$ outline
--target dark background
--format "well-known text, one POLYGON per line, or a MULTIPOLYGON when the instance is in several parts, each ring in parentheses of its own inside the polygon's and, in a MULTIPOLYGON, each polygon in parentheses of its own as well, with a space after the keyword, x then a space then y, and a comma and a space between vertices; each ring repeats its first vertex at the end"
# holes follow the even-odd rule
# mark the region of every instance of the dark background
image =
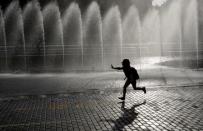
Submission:
MULTIPOLYGON (((136 6, 140 14, 141 18, 142 18, 149 8, 152 7, 152 0, 38 0, 40 4, 42 9, 43 9, 44 6, 50 2, 54 1, 58 1, 57 2, 60 8, 60 10, 63 14, 63 11, 68 7, 71 2, 76 2, 78 3, 82 13, 84 13, 85 12, 92 1, 95 1, 99 4, 100 8, 102 17, 107 12, 109 8, 115 5, 118 5, 121 12, 122 17, 123 16, 129 7, 129 6, 134 5, 136 6)), ((5 11, 7 6, 14 0, 0 0, 0 4, 3 11, 5 11)), ((22 9, 23 9, 26 4, 27 3, 32 0, 19 0, 19 3, 22 9)))

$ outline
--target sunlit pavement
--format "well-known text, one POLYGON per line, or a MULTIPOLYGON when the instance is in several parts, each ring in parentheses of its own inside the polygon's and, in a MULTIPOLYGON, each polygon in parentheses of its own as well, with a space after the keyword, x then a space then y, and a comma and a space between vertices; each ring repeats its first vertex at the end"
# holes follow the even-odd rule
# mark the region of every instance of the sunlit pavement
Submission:
POLYGON ((131 86, 128 89, 128 93, 124 104, 118 98, 121 94, 121 90, 124 83, 123 74, 119 72, 93 73, 73 74, 52 74, 30 75, 26 74, 17 75, 5 74, 0 76, 1 91, 0 108, 0 130, 56 130, 79 130, 83 131, 98 130, 149 130, 153 131, 174 130, 186 131, 203 129, 203 98, 202 75, 201 71, 183 70, 169 70, 151 71, 150 70, 140 72, 141 78, 137 85, 146 85, 147 89, 147 95, 140 91, 134 91, 131 86))

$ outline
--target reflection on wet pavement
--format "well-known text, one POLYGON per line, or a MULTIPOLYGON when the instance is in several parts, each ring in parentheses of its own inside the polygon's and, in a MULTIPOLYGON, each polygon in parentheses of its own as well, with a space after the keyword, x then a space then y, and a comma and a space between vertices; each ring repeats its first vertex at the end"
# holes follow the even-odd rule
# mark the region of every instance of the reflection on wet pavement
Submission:
MULTIPOLYGON (((124 76, 122 72, 98 72, 94 73, 87 73, 51 74, 15 74, 17 75, 11 74, 0 74, 0 84, 1 86, 0 91, 0 95, 3 96, 26 95, 54 94, 58 93, 83 92, 94 92, 106 90, 108 91, 113 90, 121 90, 125 81, 124 80, 124 76)), ((203 84, 203 71, 185 70, 175 69, 169 68, 165 69, 161 69, 157 69, 149 70, 138 70, 141 79, 137 83, 138 86, 146 86, 148 90, 149 88, 183 86, 195 86, 203 84)), ((127 88, 132 90, 132 87, 127 88)))

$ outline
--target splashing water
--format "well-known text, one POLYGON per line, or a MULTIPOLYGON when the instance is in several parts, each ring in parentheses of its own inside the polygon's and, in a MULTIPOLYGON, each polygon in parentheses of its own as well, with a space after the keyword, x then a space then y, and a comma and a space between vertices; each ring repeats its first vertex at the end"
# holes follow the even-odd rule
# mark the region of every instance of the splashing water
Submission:
POLYGON ((176 0, 172 1, 162 0, 153 0, 151 4, 155 7, 150 7, 145 15, 141 19, 140 14, 135 5, 131 5, 125 12, 120 12, 119 6, 115 5, 106 10, 104 16, 101 12, 100 5, 96 2, 92 2, 83 13, 76 2, 71 3, 65 10, 62 15, 56 2, 50 2, 41 9, 41 7, 37 0, 34 0, 26 4, 22 12, 18 1, 13 1, 6 9, 3 14, 0 9, 0 39, 1 43, 0 58, 1 63, 0 70, 3 71, 6 67, 6 72, 13 71, 24 71, 41 70, 45 71, 66 70, 101 70, 109 68, 109 64, 120 65, 122 58, 129 58, 133 63, 140 64, 150 57, 163 57, 178 58, 181 62, 180 67, 184 66, 184 61, 188 59, 196 59, 196 68, 200 67, 201 52, 199 41, 198 5, 197 0, 176 0), (163 8, 158 8, 166 3, 169 5, 163 8), (190 18, 194 16, 194 20, 190 18))

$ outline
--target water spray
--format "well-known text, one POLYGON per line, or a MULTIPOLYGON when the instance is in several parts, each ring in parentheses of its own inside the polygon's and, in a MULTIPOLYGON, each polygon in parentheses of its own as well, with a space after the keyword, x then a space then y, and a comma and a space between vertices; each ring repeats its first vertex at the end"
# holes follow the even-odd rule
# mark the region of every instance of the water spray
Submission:
POLYGON ((159 7, 160 7, 169 0, 153 0, 152 2, 152 6, 159 7))

